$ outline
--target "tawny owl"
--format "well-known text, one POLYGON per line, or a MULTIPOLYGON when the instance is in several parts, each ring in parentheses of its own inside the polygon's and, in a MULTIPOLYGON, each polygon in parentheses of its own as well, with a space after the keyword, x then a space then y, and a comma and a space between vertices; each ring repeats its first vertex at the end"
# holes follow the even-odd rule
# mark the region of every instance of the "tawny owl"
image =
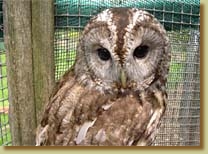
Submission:
POLYGON ((107 146, 140 145, 150 145, 153 141, 166 107, 167 97, 165 86, 167 78, 170 60, 170 44, 165 29, 152 15, 145 11, 134 8, 111 8, 104 11, 92 18, 85 27, 77 49, 77 56, 74 66, 63 76, 45 108, 41 123, 37 129, 36 140, 36 145, 103 145, 107 146))

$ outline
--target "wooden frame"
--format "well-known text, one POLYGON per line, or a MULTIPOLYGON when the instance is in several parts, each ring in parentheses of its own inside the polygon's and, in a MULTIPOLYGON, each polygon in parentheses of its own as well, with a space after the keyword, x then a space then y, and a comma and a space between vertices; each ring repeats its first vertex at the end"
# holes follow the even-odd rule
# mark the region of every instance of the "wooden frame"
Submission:
POLYGON ((12 140, 12 145, 35 145, 35 130, 40 120, 41 110, 44 104, 48 99, 55 82, 54 67, 53 46, 54 24, 54 7, 53 0, 41 1, 43 0, 23 0, 19 1, 15 0, 4 0, 4 28, 7 63, 9 98, 10 105, 9 110, 9 117, 12 140))

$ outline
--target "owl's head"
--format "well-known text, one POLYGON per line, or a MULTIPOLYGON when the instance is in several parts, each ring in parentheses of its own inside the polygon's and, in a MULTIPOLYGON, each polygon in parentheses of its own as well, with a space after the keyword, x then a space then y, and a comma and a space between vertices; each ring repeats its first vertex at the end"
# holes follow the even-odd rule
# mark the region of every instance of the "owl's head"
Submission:
POLYGON ((158 81, 163 85, 166 83, 170 59, 170 44, 165 30, 163 27, 152 15, 145 11, 134 8, 111 8, 104 11, 91 19, 85 27, 78 46, 77 59, 75 65, 75 73, 78 81, 86 86, 90 88, 94 88, 102 92, 107 92, 111 93, 115 91, 136 90, 143 90, 150 86, 154 82, 158 81))

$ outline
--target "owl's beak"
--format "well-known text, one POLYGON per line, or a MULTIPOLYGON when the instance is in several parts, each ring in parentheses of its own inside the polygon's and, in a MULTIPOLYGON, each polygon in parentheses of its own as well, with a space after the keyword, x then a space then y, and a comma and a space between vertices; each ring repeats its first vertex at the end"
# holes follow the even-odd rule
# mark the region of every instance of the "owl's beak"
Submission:
POLYGON ((125 71, 122 69, 121 68, 120 81, 121 79, 121 84, 122 88, 124 88, 125 89, 127 85, 126 86, 127 79, 125 71))

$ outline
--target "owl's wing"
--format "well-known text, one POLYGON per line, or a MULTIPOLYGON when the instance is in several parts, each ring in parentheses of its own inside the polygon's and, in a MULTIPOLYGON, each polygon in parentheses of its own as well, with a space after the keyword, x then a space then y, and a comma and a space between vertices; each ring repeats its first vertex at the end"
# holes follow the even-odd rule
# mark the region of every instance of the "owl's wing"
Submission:
POLYGON ((36 133, 36 146, 45 145, 72 145, 76 144, 75 139, 77 135, 82 136, 79 134, 82 124, 96 118, 98 113, 97 110, 99 106, 111 98, 100 94, 98 91, 88 90, 79 84, 75 79, 76 78, 72 69, 65 74, 59 82, 52 95, 49 102, 46 105, 42 118, 41 123, 38 127, 36 133))
POLYGON ((60 125, 61 125, 63 119, 66 115, 68 113, 73 112, 74 108, 76 105, 80 96, 83 91, 83 88, 76 83, 74 75, 73 70, 69 70, 71 71, 66 72, 64 76, 61 79, 54 90, 49 102, 46 104, 42 118, 41 123, 38 127, 36 133, 36 144, 37 146, 42 145, 54 145, 55 143, 55 137, 59 130, 58 130, 60 125))
POLYGON ((152 109, 150 110, 151 116, 150 115, 149 120, 146 128, 142 136, 136 141, 136 145, 139 146, 151 145, 155 139, 156 134, 159 126, 160 126, 161 122, 161 118, 163 117, 166 107, 167 99, 167 95, 165 91, 154 91, 152 94, 151 101, 150 101, 152 105, 152 109))

